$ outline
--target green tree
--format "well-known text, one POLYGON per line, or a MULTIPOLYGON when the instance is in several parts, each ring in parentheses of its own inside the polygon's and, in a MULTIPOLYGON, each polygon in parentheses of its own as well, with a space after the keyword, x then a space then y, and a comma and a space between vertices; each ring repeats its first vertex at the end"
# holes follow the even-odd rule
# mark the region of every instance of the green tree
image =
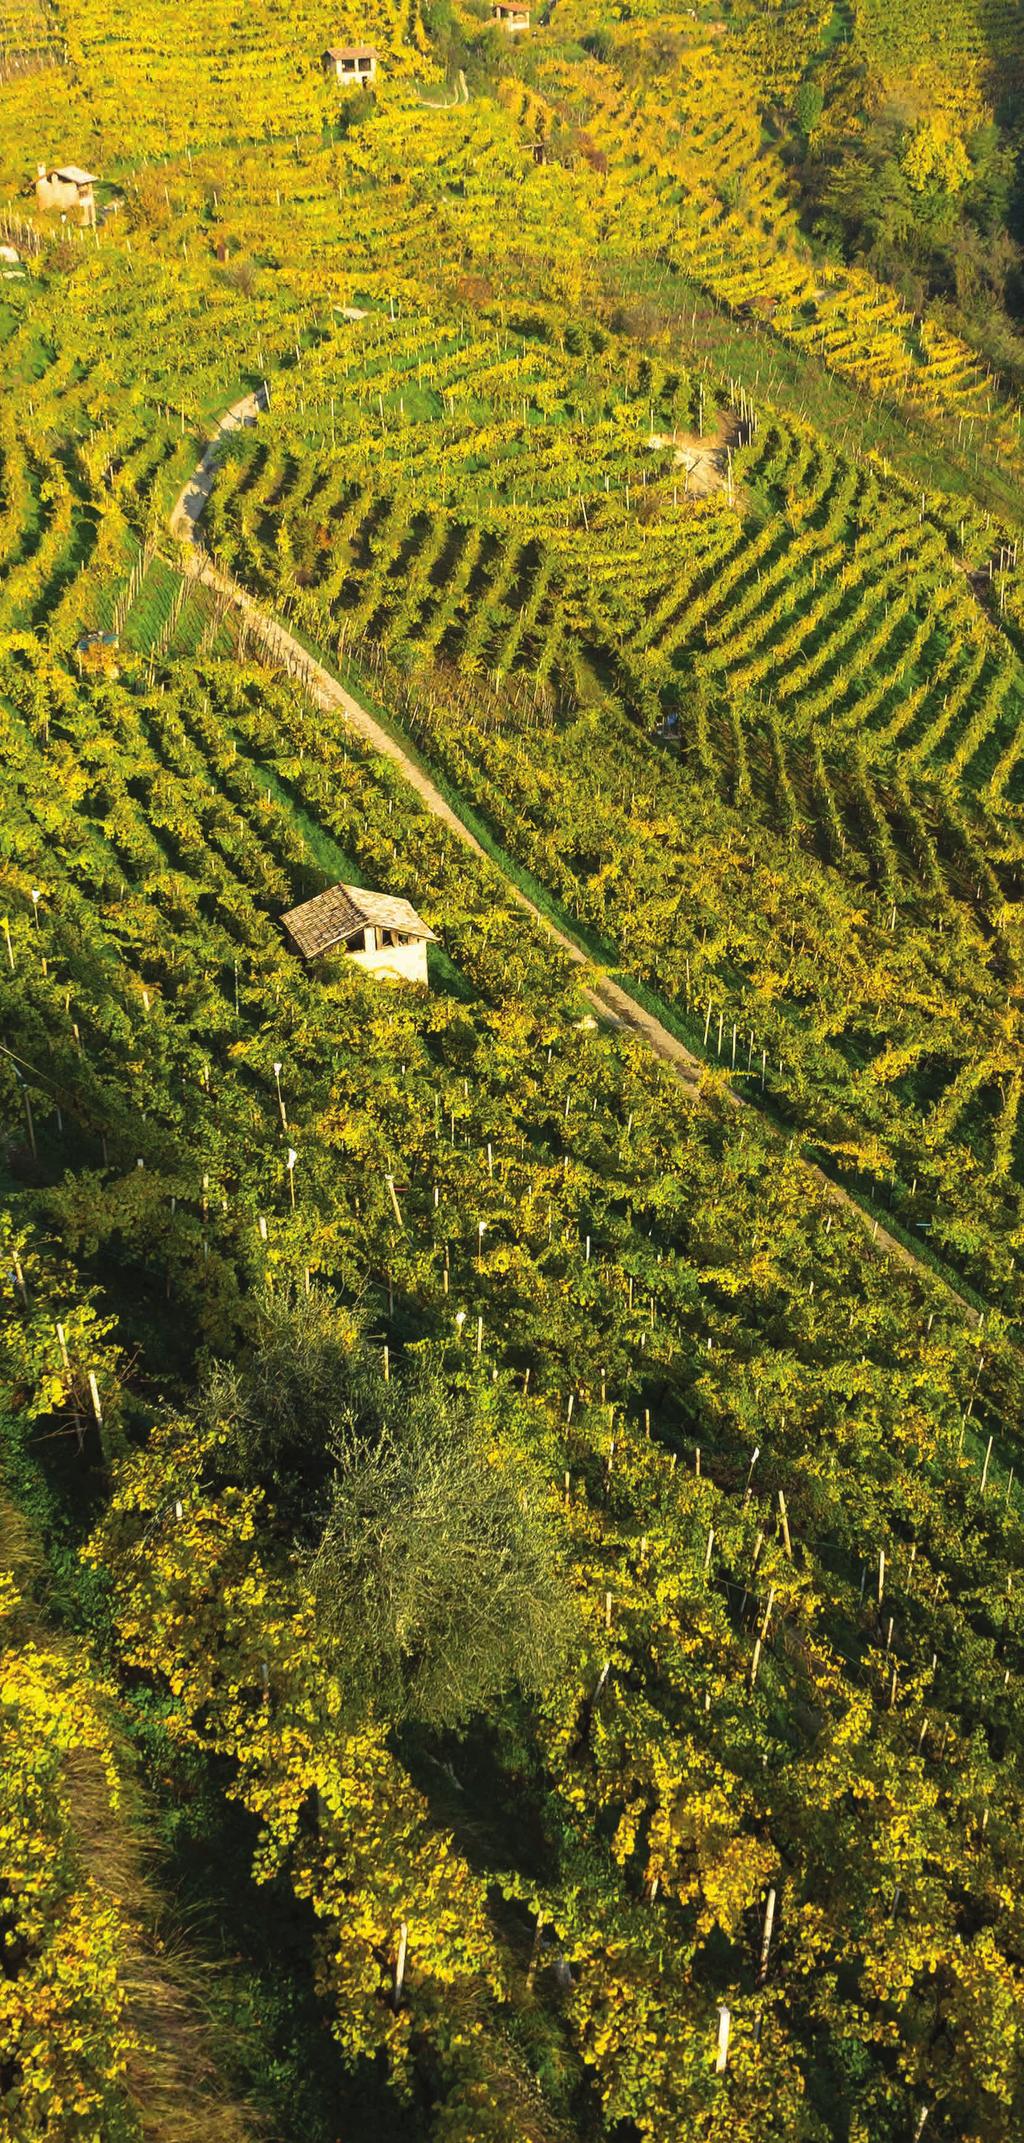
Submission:
POLYGON ((824 102, 823 90, 818 83, 806 80, 800 84, 794 100, 793 111, 794 122, 801 135, 809 140, 814 134, 821 120, 824 102))
POLYGON ((358 1708, 391 1718, 410 1717, 440 1729, 464 1722, 514 1685, 533 1691, 548 1684, 564 1658, 572 1621, 543 1482, 516 1441, 508 1401, 449 1394, 434 1374, 419 1367, 396 1384, 362 1388, 362 1402, 336 1441, 329 1516, 311 1569, 322 1622, 339 1656, 340 1674, 358 1708))
POLYGON ((354 1368, 362 1343, 359 1321, 321 1289, 304 1290, 287 1282, 274 1289, 265 1285, 254 1297, 247 1343, 234 1363, 217 1362, 206 1385, 205 1412, 226 1432, 229 1469, 249 1485, 271 1486, 301 1511, 328 1467, 330 1439, 350 1403, 354 1368))

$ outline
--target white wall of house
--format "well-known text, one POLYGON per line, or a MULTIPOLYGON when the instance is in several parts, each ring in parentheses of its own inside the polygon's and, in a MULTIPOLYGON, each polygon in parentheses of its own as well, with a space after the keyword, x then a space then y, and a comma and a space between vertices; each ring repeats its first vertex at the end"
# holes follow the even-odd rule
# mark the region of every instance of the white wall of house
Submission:
POLYGON ((350 86, 371 85, 375 80, 377 68, 376 58, 364 63, 354 63, 347 65, 340 60, 332 62, 333 73, 337 81, 343 85, 350 86))
POLYGON ((95 201, 92 188, 81 188, 76 183, 59 179, 56 175, 41 170, 37 175, 35 188, 38 207, 45 211, 56 211, 76 215, 83 224, 93 224, 96 219, 95 201))
MULTIPOLYGON (((409 981, 428 986, 427 942, 421 938, 401 944, 388 946, 375 944, 371 947, 353 948, 345 955, 348 960, 366 970, 387 979, 409 981)), ((369 940, 377 935, 368 929, 364 936, 369 940)))

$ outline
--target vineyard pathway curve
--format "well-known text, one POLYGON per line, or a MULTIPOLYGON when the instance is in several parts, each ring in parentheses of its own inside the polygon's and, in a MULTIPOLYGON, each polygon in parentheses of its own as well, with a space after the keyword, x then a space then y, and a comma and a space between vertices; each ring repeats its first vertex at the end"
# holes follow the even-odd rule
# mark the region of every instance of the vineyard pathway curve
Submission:
MULTIPOLYGON (((306 647, 229 575, 218 568, 200 541, 199 524, 210 495, 223 443, 234 431, 253 426, 268 405, 264 388, 245 395, 223 413, 201 459, 175 503, 170 519, 170 533, 183 548, 186 570, 241 613, 250 636, 278 663, 291 667, 315 703, 325 711, 340 712, 354 731, 377 752, 392 761, 429 811, 478 856, 500 869, 415 759, 333 675, 309 653, 306 647)), ((583 992, 598 1017, 636 1033, 670 1067, 684 1086, 696 1095, 706 1067, 660 1020, 608 975, 592 972, 583 992)), ((834 1205, 855 1215, 869 1231, 875 1247, 925 1277, 940 1280, 944 1277, 868 1214, 855 1198, 810 1160, 805 1164, 815 1184, 834 1205)), ((576 965, 593 969, 593 963, 583 949, 530 899, 510 877, 504 876, 508 897, 549 935, 576 965)), ((946 1280, 944 1284, 972 1323, 979 1322, 978 1313, 946 1280)), ((727 1098, 738 1107, 757 1107, 726 1087, 727 1098)))

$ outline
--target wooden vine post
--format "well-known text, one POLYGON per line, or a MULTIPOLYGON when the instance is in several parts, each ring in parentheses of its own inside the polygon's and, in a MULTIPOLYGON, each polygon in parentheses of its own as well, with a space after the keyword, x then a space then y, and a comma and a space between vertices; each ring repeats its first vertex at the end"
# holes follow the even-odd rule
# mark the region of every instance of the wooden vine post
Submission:
POLYGON ((728 2065, 729 2046, 731 2027, 731 2012, 727 2005, 723 2004, 718 2007, 718 2030, 715 2069, 718 2075, 725 2075, 728 2065))
POLYGON ((408 1924, 403 1920, 400 1924, 398 1944, 394 1973, 392 1996, 392 2006, 396 2011, 401 2003, 406 1966, 408 1943, 408 1924))

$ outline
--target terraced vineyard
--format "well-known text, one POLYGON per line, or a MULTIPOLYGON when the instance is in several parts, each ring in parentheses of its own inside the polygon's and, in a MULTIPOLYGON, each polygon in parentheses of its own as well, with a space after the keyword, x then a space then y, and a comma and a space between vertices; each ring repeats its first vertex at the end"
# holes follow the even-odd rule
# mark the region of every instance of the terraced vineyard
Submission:
POLYGON ((704 47, 680 59, 678 70, 637 91, 595 61, 587 71, 556 62, 539 73, 550 103, 547 111, 533 103, 520 116, 543 137, 557 124, 572 120, 609 166, 601 202, 603 235, 615 249, 662 247, 673 261, 730 308, 762 310, 782 337, 821 355, 829 365, 875 395, 887 395, 952 418, 961 432, 986 437, 1015 465, 1021 455, 1021 411, 1001 404, 970 348, 933 321, 919 327, 893 294, 860 269, 812 263, 797 230, 781 163, 760 147, 760 120, 755 100, 739 86, 739 70, 727 51, 704 47))
MULTIPOLYGON (((368 1283, 394 1337, 425 1313, 449 1351, 453 1295, 503 1379, 530 1367, 531 1404, 500 1398, 505 1435, 523 1439, 521 1464, 570 1469, 568 1525, 584 1690, 607 1657, 617 1690, 576 1756, 579 1692, 545 1704, 534 1730, 562 1782, 560 1872, 525 1884, 530 1906, 587 1967, 557 2033, 587 2069, 613 2124, 625 2102, 646 2106, 653 2058, 675 2123, 708 2098, 701 2071, 687 2081, 688 2047, 702 2045, 713 1986, 696 1960, 669 1967, 686 2002, 661 2003, 639 2059, 630 2020, 648 1971, 665 1987, 664 1915, 688 1911, 687 1847, 663 1844, 652 1766, 669 1761, 677 1824, 683 1749, 690 1797, 718 1790, 686 1728, 673 1666, 647 1709, 643 1752, 634 1744, 626 1686, 646 1670, 653 1633, 674 1650, 702 1592, 698 1646, 725 1739, 712 1761, 757 1821, 760 1771, 782 1675, 835 1675, 819 1636, 807 1666, 785 1648, 757 1682, 749 1758, 726 1750, 743 1715, 744 1618, 726 1635, 761 1498, 715 1479, 751 1374, 749 1321, 724 1271, 755 1220, 777 1331, 807 1364, 775 1395, 766 1354, 756 1369, 759 1438, 773 1419, 771 1474, 806 1556, 820 1538, 834 1641, 857 1653, 858 1761, 881 1766, 891 1811, 862 1837, 863 1868, 887 1866, 876 1939, 889 1955, 888 1878, 908 1879, 901 1836, 919 1792, 917 1765, 970 1798, 984 1789, 961 1736, 919 1734, 915 1704, 885 1705, 891 1666, 858 1595, 857 1553, 877 1538, 879 1494, 901 1510, 900 1474, 864 1481, 856 1509, 841 1474, 804 1470, 785 1420, 803 1376, 819 1385, 823 1337, 857 1274, 858 1303, 833 1363, 838 1407, 850 1365, 900 1321, 892 1275, 864 1266, 860 1235, 811 1216, 801 1169, 704 1115, 666 1109, 663 1076, 639 1049, 581 1035, 550 952, 502 903, 493 873, 464 867, 395 785, 258 674, 216 668, 180 673, 174 690, 77 689, 11 650, 3 669, 13 984, 7 1033, 21 1065, 38 1065, 32 1136, 70 1247, 89 1229, 221 1346, 256 1276, 311 1267, 336 1288, 368 1283), (276 909, 342 868, 406 885, 440 923, 464 981, 419 1006, 380 1002, 371 982, 297 977, 270 924, 276 909), (656 1820, 631 1893, 634 1850, 602 1851, 604 1902, 631 1927, 629 1968, 610 1968, 573 1902, 599 1818, 626 1793, 656 1820), (682 1171, 687 1190, 660 1219, 639 1188, 650 1169, 682 1171), (722 1586, 705 1591, 707 1524, 725 1557, 722 1586), (679 1466, 698 1418, 705 1456, 701 1475, 679 1466), (275 1105, 274 1051, 283 1071, 288 1138, 275 1105), (287 1192, 286 1139, 298 1154, 296 1207, 287 1192), (653 1553, 661 1569, 656 1622, 645 1572, 653 1553), (102 1199, 90 1202, 82 1165, 102 1169, 102 1199), (359 1114, 340 1101, 361 1064, 359 1114), (42 917, 33 919, 28 881, 43 881, 42 917), (831 1563, 852 1554, 850 1574, 838 1588, 831 1563), (617 1396, 611 1460, 605 1394, 617 1396), (404 1185, 398 1230, 387 1183, 404 1185), (685 1560, 666 1595, 667 1555, 685 1560), (658 1438, 642 1429, 656 1402, 658 1438)), ((293 1859, 286 1822, 261 1849, 316 1905, 324 1979, 350 2057, 380 2044, 379 1953, 393 1943, 395 1900, 408 1897, 412 2001, 389 2040, 393 2062, 431 2060, 449 2108, 493 2093, 492 2134, 517 2133, 565 2110, 556 2084, 545 2098, 502 2027, 502 2007, 522 1984, 530 1937, 490 1920, 483 1887, 394 1757, 372 1738, 307 1737, 331 1701, 328 1663, 293 1647, 303 1597, 286 1592, 277 1520, 239 1523, 238 1491, 217 1485, 230 1461, 166 1417, 144 1453, 119 1463, 120 1497, 96 1546, 120 1584, 128 1651, 139 1665, 173 1672, 185 1732, 230 1760, 247 1803, 265 1815, 320 1784, 326 1853, 293 1859), (352 1795, 391 1809, 387 1844, 367 1859, 349 1812, 352 1795), (241 1619, 221 1627, 211 1570, 243 1577, 241 1619), (471 2003, 472 2026, 452 2044, 440 2020, 452 1999, 471 2003), (247 1686, 252 1647, 266 1660, 273 1708, 247 1686), (170 1478, 187 1497, 179 1526, 161 1523, 170 1478), (138 1511, 152 1513, 142 1592, 136 1549, 138 1511), (432 1911, 456 1916, 460 1939, 430 1932, 432 1911), (330 1874, 341 1856, 360 1931, 330 1874)), ((958 1479, 957 1421, 974 1361, 938 1295, 910 1311, 908 1371, 882 1371, 884 1418, 898 1445, 925 1429, 904 1380, 950 1380, 935 1481, 958 1479)), ((800 2119, 793 2010, 748 2085, 759 2121, 800 2119)), ((729 1823, 702 1855, 701 1895, 727 1881, 754 1902, 772 1863, 729 1823)), ((790 1633, 811 1613, 813 1562, 792 1571, 780 1541, 766 1562, 762 1527, 755 1623, 768 1594, 790 1633)), ((969 1652, 974 1703, 1007 1703, 982 1604, 950 1625, 969 1652)), ((790 1914, 798 1913, 801 1757, 773 1758, 773 1801, 787 1778, 790 1914)), ((99 1351, 104 1433, 117 1441, 120 1371, 99 1351)), ((729 1984, 737 2063, 757 2014, 729 1984)), ((1016 1373, 994 1329, 989 1379, 1016 1373)), ((992 1598, 1002 1583, 997 1525, 990 1545, 992 1598)), ((803 2028, 820 2031, 831 2010, 811 1999, 803 2028)), ((937 1873, 947 1848, 937 1833, 925 1864, 937 1873)), ((542 1963, 539 2017, 556 1984, 542 1963)), ((821 1894, 816 1851, 805 1878, 821 1894)), ((643 2130, 664 2132, 652 2104, 643 2130)))
POLYGON ((1024 672, 986 581, 968 570, 970 547, 997 543, 983 515, 911 493, 879 465, 834 452, 805 425, 716 408, 710 381, 649 365, 628 401, 628 351, 611 339, 566 363, 537 335, 477 340, 471 368, 461 336, 438 340, 424 320, 359 322, 344 331, 345 359, 330 340, 277 391, 272 419, 234 444, 214 491, 209 536, 227 563, 341 657, 373 668, 385 657, 412 731, 498 829, 509 850, 675 1006, 692 1034, 802 1129, 918 1229, 1004 1289, 1024 1167, 1017 1060, 1016 939, 1009 921, 1022 856, 1017 810, 1024 672), (747 443, 714 448, 715 488, 697 501, 686 494, 687 440, 694 420, 747 443), (801 952, 776 886, 800 883, 801 952))
MULTIPOLYGON (((721 492, 695 509, 686 504, 685 453, 650 452, 624 407, 593 418, 605 437, 577 430, 571 455, 562 420, 530 441, 532 470, 522 503, 516 494, 523 421, 493 428, 485 470, 476 433, 440 424, 432 441, 415 426, 383 446, 372 480, 357 485, 345 460, 332 459, 329 480, 307 452, 301 459, 265 443, 248 449, 232 496, 219 495, 215 525, 228 555, 267 576, 287 542, 294 584, 318 598, 306 611, 332 637, 364 634, 502 674, 516 667, 576 684, 614 663, 630 702, 676 715, 682 683, 698 675, 707 689, 776 705, 794 739, 817 725, 858 735, 870 759, 896 749, 913 765, 946 771, 999 801, 1016 801, 1024 670, 958 548, 958 533, 922 516, 922 505, 872 468, 833 455, 810 435, 773 425, 730 458, 735 503, 721 492), (638 532, 623 510, 632 483, 649 517, 638 532), (582 629, 558 662, 567 606, 582 629), (463 495, 431 510, 443 462, 447 487, 463 495)), ((413 353, 407 381, 440 380, 434 391, 449 407, 453 384, 413 353)), ((678 375, 657 397, 657 422, 670 422, 679 398, 678 375)), ((527 402, 533 385, 528 350, 508 382, 527 402)), ((459 383, 461 394, 482 403, 490 384, 486 359, 480 378, 459 383)), ((391 391, 405 401, 399 353, 391 391)))
POLYGON ((51 0, 4 0, 0 10, 0 86, 54 67, 66 56, 59 15, 51 0))
MULTIPOLYGON (((226 139, 250 140, 320 129, 338 111, 339 97, 322 76, 320 58, 328 35, 336 41, 373 39, 392 76, 435 77, 416 0, 383 0, 369 8, 335 10, 330 20, 306 0, 256 0, 240 12, 225 0, 207 0, 195 13, 185 61, 179 12, 165 0, 141 0, 128 17, 116 0, 74 0, 57 15, 47 4, 17 6, 10 0, 0 15, 0 79, 3 83, 5 34, 12 49, 61 51, 70 71, 62 99, 62 125, 77 130, 81 152, 102 165, 114 154, 120 165, 226 139)), ((12 66, 1 153, 21 150, 30 170, 48 145, 39 137, 40 111, 28 82, 20 88, 12 66)))
POLYGON ((0 1174, 0 1887, 11 1902, 0 1973, 0 2126, 24 2143, 722 2143, 1017 2143, 1024 2128, 1024 1947, 1015 1879, 1024 1802, 1020 1249, 1024 1243, 1024 639, 1012 11, 998 0, 934 8, 738 0, 699 17, 560 0, 513 38, 480 5, 381 4, 324 18, 307 3, 0 6, 0 1174), (341 952, 304 962, 281 919, 339 886, 412 904, 427 939, 429 987, 395 987, 341 952), (100 172, 96 230, 37 210, 31 171, 59 154, 100 172), (320 72, 321 47, 342 38, 378 49, 375 94, 347 96, 320 72))
POLYGON ((886 7, 881 0, 857 0, 856 13, 857 34, 868 53, 895 72, 914 64, 945 68, 974 62, 986 69, 1018 66, 1021 58, 1019 11, 1012 0, 953 0, 937 17, 924 0, 902 0, 897 8, 886 7))
MULTIPOLYGON (((800 251, 777 171, 759 154, 753 106, 739 113, 735 56, 724 48, 713 69, 689 67, 690 101, 677 133, 659 83, 663 167, 644 150, 644 116, 631 91, 607 109, 616 151, 581 219, 566 218, 576 181, 568 163, 522 164, 521 135, 550 139, 554 58, 542 61, 545 95, 506 82, 500 104, 429 112, 400 93, 341 150, 276 145, 212 191, 210 152, 190 156, 157 201, 141 184, 131 268, 105 235, 93 273, 73 275, 55 310, 22 302, 5 345, 9 373, 38 383, 7 428, 5 624, 67 654, 84 629, 118 625, 129 649, 151 656, 228 647, 225 621, 153 551, 198 429, 235 389, 233 337, 274 381, 271 418, 226 469, 210 510, 210 537, 225 560, 340 657, 430 675, 417 731, 491 815, 509 846, 675 1005, 690 1038, 743 1032, 764 1093, 877 1196, 884 1183, 910 1228, 929 1227, 963 1264, 965 1220, 998 1185, 997 1235, 972 1244, 962 1268, 1006 1284, 1018 1165, 1012 1005, 1001 1013, 989 958, 1005 958, 1005 899, 1016 887, 1021 701, 1015 531, 964 498, 913 488, 880 459, 836 446, 758 389, 752 397, 676 346, 645 353, 605 326, 489 290, 486 316, 424 309, 423 276, 488 223, 491 258, 506 273, 525 234, 564 229, 566 279, 615 216, 646 216, 647 187, 668 201, 684 156, 693 204, 709 167, 757 175, 764 242, 800 251), (727 931, 709 958, 704 919, 668 944, 657 874, 637 866, 635 897, 609 905, 626 854, 646 855, 651 809, 582 836, 573 862, 558 834, 580 735, 599 724, 636 765, 628 787, 653 803, 680 760, 679 826, 693 822, 692 779, 729 814, 751 811, 783 848, 842 886, 836 942, 868 893, 868 929, 894 936, 898 909, 928 981, 895 1015, 895 982, 808 1022, 803 981, 764 988, 770 932, 727 931), (979 1018, 957 1037, 941 1009, 946 971, 927 949, 939 904, 981 949, 979 1018), (318 263, 340 234, 325 193, 296 174, 341 168, 359 206, 336 304, 324 310, 318 263), (516 679, 512 729, 549 738, 546 799, 519 745, 495 781, 501 724, 482 680, 516 679), (288 284, 251 267, 261 232, 287 202, 288 284), (106 353, 148 321, 136 393, 125 399, 106 353), (973 1159, 966 1182, 915 1150, 927 1125, 973 1159), (203 297, 187 339, 175 334, 188 276, 202 265, 203 297), (450 677, 474 680, 472 737, 460 699, 449 735, 450 677), (167 260, 162 231, 171 205, 183 227, 181 267, 167 260), (228 259, 211 267, 211 232, 228 259)), ((591 123, 612 75, 590 60, 576 71, 577 117, 591 123)), ((942 371, 948 360, 937 325, 914 331, 942 371)), ((882 369, 885 318, 898 318, 886 296, 870 333, 882 369)), ((610 773, 596 784, 594 809, 622 786, 610 773)), ((682 871, 686 839, 668 845, 682 871)))

